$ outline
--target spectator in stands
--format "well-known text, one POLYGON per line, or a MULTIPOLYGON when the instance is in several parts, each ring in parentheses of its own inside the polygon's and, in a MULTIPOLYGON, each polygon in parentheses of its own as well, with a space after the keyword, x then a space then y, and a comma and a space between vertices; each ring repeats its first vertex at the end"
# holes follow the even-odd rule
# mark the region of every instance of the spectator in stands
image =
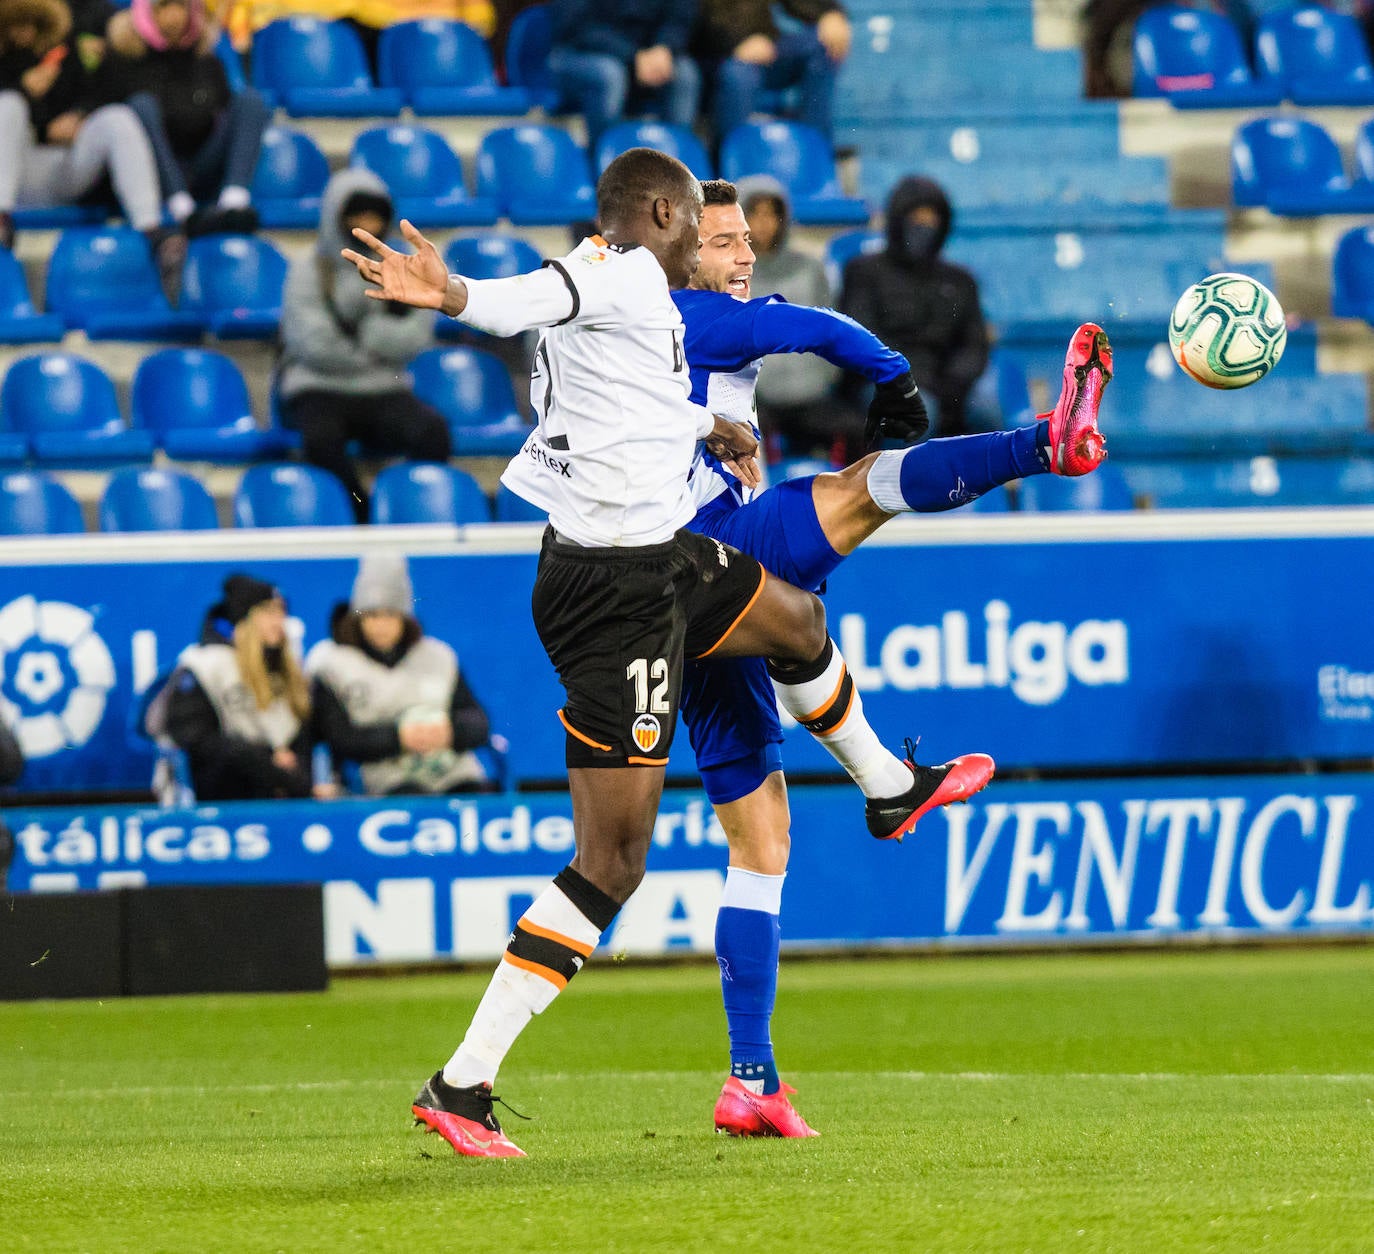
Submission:
POLYGON ((199 643, 184 650, 170 680, 164 727, 174 742, 187 753, 193 787, 199 802, 312 796, 312 741, 308 684, 286 633, 286 604, 276 587, 250 575, 236 572, 225 579, 222 598, 207 613, 199 643))
POLYGON ((250 88, 232 94, 223 64, 213 50, 220 30, 206 15, 204 0, 133 0, 132 7, 114 16, 107 27, 109 44, 102 71, 103 86, 109 99, 126 102, 138 116, 152 145, 168 216, 194 234, 251 232, 258 227, 249 192, 270 113, 260 94, 250 88))
POLYGON ((658 113, 666 123, 691 127, 696 120, 701 88, 699 68, 686 52, 696 17, 697 0, 550 0, 553 29, 549 66, 559 91, 584 115, 590 144, 595 145, 602 132, 632 109, 658 113))
POLYGON ((852 31, 843 6, 835 0, 780 0, 780 9, 799 23, 786 31, 780 28, 769 0, 703 0, 696 45, 704 65, 713 67, 713 117, 718 140, 759 110, 760 92, 796 89, 800 99, 796 118, 832 139, 832 105, 837 69, 851 51, 852 31))
MULTIPOLYGON (((811 353, 770 357, 759 376, 756 395, 760 426, 771 445, 784 441, 790 454, 828 456, 841 467, 863 455, 864 415, 837 395, 841 374, 838 368, 811 353)), ((754 260, 751 289, 760 295, 776 294, 796 305, 829 307, 834 299, 822 262, 789 245, 790 200, 782 184, 768 175, 740 179, 736 189, 749 226, 754 260)))
POLYGON ((952 226, 952 210, 945 191, 931 179, 909 176, 898 183, 889 197, 886 216, 886 250, 852 259, 845 268, 841 309, 907 358, 921 391, 938 405, 933 434, 947 437, 966 433, 967 403, 974 384, 988 365, 989 343, 975 278, 968 271, 939 257, 952 226))
POLYGON ((360 763, 363 786, 369 795, 460 792, 483 788, 488 777, 472 751, 487 744, 490 736, 489 720, 461 673, 456 654, 447 644, 425 635, 414 615, 413 592, 405 560, 401 555, 379 553, 362 557, 349 602, 335 613, 330 639, 312 648, 306 660, 320 736, 328 744, 336 764, 343 760, 360 763))
POLYGON ((103 31, 112 10, 101 0, 89 0, 74 13, 63 0, 0 0, 0 245, 12 247, 16 205, 46 206, 74 204, 97 192, 107 177, 129 223, 147 236, 169 298, 176 300, 187 239, 181 230, 162 228, 159 186, 152 148, 136 116, 124 105, 101 103, 97 74, 104 51, 103 31))
POLYGON ((359 523, 368 521, 367 495, 346 445, 354 439, 375 453, 421 461, 446 461, 450 454, 450 435, 442 414, 416 398, 405 375, 406 364, 433 342, 434 312, 371 299, 357 270, 339 256, 342 248, 353 243, 352 228, 362 227, 381 239, 392 225, 392 201, 384 183, 372 172, 353 167, 335 174, 325 189, 315 252, 293 262, 285 288, 281 323, 283 352, 277 384, 285 424, 302 432, 305 459, 336 475, 349 491, 359 523))

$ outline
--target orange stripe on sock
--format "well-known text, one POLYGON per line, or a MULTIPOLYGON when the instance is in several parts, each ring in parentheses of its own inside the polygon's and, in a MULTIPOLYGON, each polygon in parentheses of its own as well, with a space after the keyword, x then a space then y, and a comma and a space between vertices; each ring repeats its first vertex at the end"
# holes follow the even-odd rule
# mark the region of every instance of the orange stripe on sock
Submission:
POLYGON ((758 586, 748 602, 736 618, 716 642, 708 650, 696 656, 698 660, 707 657, 722 645, 752 608, 762 592, 766 582, 767 574, 766 570, 760 566, 760 578, 758 586))
POLYGON ((845 678, 847 674, 847 669, 842 659, 841 671, 835 689, 827 700, 813 712, 802 715, 797 721, 804 724, 823 717, 830 709, 838 698, 843 688, 845 678))
POLYGON ((584 743, 594 748, 608 752, 612 750, 612 746, 597 742, 575 729, 569 722, 561 708, 556 714, 568 733, 584 743))
POLYGON ((595 945, 582 943, 556 931, 544 928, 532 923, 526 918, 521 918, 517 925, 522 930, 552 941, 576 952, 586 957, 592 953, 595 945))
POLYGON ((503 960, 519 968, 536 975, 554 985, 559 990, 565 988, 568 981, 562 974, 542 965, 514 955, 507 951, 503 956, 503 960))

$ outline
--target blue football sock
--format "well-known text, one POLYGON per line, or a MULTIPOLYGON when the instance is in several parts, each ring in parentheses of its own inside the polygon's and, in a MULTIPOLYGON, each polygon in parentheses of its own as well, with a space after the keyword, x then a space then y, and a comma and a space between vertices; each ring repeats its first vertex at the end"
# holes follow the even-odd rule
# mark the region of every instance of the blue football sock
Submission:
POLYGON ((938 512, 963 506, 995 487, 1019 478, 1049 472, 1048 421, 1013 430, 937 439, 906 449, 882 453, 869 473, 870 492, 877 505, 891 512, 938 512))
MULTIPOLYGON (((776 1093, 780 1086, 771 1040, 770 1023, 776 996, 781 930, 777 911, 722 903, 718 913, 715 939, 730 1039, 731 1074, 750 1084, 761 1081, 763 1094, 776 1093)), ((753 905, 775 906, 780 895, 782 876, 762 876, 730 867, 723 903, 742 899, 753 905), (762 887, 763 893, 750 891, 762 887), (742 882, 744 893, 737 891, 742 882)))

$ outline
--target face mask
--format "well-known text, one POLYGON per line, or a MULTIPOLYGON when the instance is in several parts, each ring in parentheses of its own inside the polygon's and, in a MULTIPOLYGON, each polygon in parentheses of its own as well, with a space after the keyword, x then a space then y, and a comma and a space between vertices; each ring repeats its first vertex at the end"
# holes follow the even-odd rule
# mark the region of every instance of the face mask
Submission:
POLYGON ((905 222, 902 229, 902 242, 903 250, 911 259, 928 260, 934 257, 937 252, 940 232, 938 227, 914 222, 905 222))

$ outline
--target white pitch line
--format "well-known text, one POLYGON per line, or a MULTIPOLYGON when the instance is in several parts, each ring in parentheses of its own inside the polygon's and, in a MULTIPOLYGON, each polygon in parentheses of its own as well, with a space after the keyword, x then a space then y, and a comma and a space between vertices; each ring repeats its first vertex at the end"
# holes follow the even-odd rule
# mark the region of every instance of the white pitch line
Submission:
MULTIPOLYGON (((805 1070, 790 1074, 802 1075, 809 1081, 831 1078, 926 1082, 949 1081, 983 1083, 1011 1082, 1035 1079, 1109 1083, 1206 1081, 1245 1082, 1374 1083, 1374 1073, 1181 1073, 1175 1072, 1115 1073, 958 1072, 888 1071, 841 1072, 805 1070)), ((83 1098, 203 1096, 217 1094, 260 1094, 310 1092, 346 1089, 412 1089, 419 1082, 412 1076, 398 1079, 342 1079, 326 1081, 247 1084, 146 1086, 28 1090, 0 1090, 0 1100, 34 1098, 83 1098)), ((718 1071, 604 1071, 524 1073, 519 1081, 522 1086, 548 1081, 585 1080, 610 1080, 626 1082, 659 1082, 692 1079, 719 1080, 718 1071)))

